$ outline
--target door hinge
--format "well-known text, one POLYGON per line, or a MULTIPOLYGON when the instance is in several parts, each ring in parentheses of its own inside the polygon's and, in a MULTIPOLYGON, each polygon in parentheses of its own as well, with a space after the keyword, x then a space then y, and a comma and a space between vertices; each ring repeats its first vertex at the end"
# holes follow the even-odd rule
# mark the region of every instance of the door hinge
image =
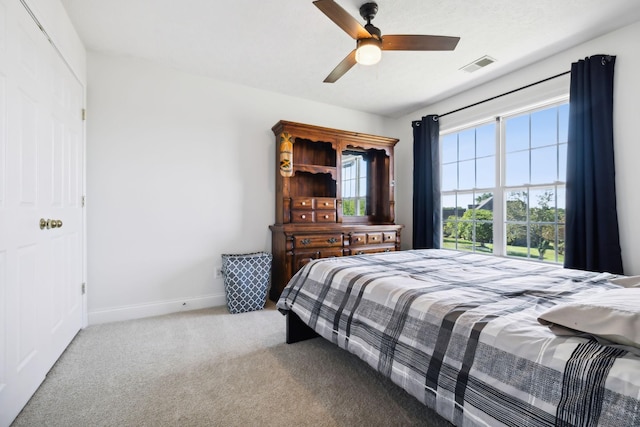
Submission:
POLYGON ((83 108, 81 111, 81 117, 84 122, 86 119, 86 109, 83 108))
POLYGON ((83 296, 86 292, 86 283, 83 282, 81 286, 81 292, 83 296))
POLYGON ((84 207, 85 207, 85 201, 86 203, 85 196, 82 196, 81 199, 81 206, 84 207))

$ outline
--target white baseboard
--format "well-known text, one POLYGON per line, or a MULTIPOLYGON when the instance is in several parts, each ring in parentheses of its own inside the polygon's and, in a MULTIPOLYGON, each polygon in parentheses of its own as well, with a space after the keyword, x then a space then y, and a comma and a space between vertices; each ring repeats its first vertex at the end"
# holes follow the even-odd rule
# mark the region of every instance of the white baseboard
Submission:
POLYGON ((193 310, 212 307, 221 306, 226 304, 226 297, 224 293, 203 296, 194 298, 186 298, 134 305, 116 307, 92 311, 88 311, 88 324, 90 325, 149 317, 183 311, 193 310))

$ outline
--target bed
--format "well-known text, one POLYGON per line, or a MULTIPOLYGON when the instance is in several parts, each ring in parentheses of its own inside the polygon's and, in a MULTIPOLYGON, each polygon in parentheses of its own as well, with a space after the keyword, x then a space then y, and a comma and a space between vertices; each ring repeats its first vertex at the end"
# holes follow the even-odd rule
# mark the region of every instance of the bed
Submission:
POLYGON ((405 251, 380 254, 323 259, 310 262, 292 278, 277 303, 278 309, 287 315, 287 341, 291 342, 317 334, 356 355, 426 405, 457 426, 640 426, 640 361, 638 312, 640 289, 632 287, 635 283, 615 284, 615 275, 565 269, 558 266, 523 260, 438 249, 405 251), (602 307, 609 297, 621 304, 602 307))

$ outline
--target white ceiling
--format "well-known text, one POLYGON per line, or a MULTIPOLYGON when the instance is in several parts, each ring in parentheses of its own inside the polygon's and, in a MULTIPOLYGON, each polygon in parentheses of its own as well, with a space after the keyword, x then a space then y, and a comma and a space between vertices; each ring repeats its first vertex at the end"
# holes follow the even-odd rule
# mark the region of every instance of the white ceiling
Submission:
MULTIPOLYGON (((324 78, 355 46, 355 42, 308 0, 62 0, 87 50, 141 58, 182 70, 248 86, 386 116, 397 117, 542 59, 560 51, 640 19, 640 0, 378 0, 379 12, 373 23, 385 34, 430 34, 462 37, 454 52, 384 52, 380 64, 367 67, 358 64, 334 84, 323 83, 324 78), (498 61, 471 74, 458 69, 485 55, 493 57, 498 61)), ((367 0, 336 0, 339 4, 361 22, 357 8, 367 0)))

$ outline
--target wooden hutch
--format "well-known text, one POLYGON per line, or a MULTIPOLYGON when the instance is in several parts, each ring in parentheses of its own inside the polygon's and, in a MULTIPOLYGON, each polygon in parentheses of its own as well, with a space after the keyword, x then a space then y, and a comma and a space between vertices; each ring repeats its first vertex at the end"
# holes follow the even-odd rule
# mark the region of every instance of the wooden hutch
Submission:
POLYGON ((272 129, 276 137, 276 215, 275 224, 271 226, 273 263, 270 299, 277 301, 283 289, 294 274, 309 261, 319 258, 365 254, 400 250, 401 225, 394 224, 394 195, 393 152, 397 139, 364 134, 284 121, 279 121, 272 129))

